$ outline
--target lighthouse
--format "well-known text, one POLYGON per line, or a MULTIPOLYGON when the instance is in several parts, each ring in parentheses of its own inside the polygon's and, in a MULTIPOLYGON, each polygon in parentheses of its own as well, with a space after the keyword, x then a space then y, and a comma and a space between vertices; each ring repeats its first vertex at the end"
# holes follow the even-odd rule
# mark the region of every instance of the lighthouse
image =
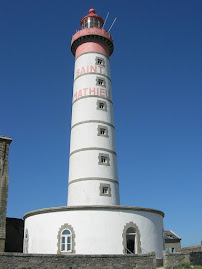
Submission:
POLYGON ((120 205, 116 147, 111 80, 109 58, 114 49, 113 40, 109 32, 103 29, 103 19, 95 13, 95 9, 90 9, 88 14, 81 19, 81 29, 73 35, 71 43, 71 51, 75 57, 74 78, 72 101, 71 139, 70 143, 69 166, 68 197, 67 206, 41 209, 26 213, 25 216, 24 253, 55 254, 91 254, 95 255, 106 254, 143 254, 155 251, 157 259, 162 259, 164 246, 163 229, 163 221, 164 213, 160 210, 142 207, 120 205))
POLYGON ((111 79, 109 58, 113 51, 113 41, 110 33, 103 29, 104 20, 96 14, 94 9, 90 9, 89 14, 82 18, 80 22, 82 29, 73 36, 71 44, 71 50, 75 58, 74 80, 72 108, 71 136, 69 165, 68 203, 68 205, 120 205, 117 161, 117 157, 115 139, 115 132, 113 110, 111 79))

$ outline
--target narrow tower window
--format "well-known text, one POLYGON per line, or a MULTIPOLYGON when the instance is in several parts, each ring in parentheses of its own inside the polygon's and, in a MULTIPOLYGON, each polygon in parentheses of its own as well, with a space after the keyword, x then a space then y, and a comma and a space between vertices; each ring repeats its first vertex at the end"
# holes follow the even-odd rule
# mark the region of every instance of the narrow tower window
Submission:
POLYGON ((104 78, 96 77, 96 85, 99 86, 106 87, 106 82, 104 78))
POLYGON ((98 132, 97 135, 100 136, 107 137, 108 139, 109 135, 108 128, 107 127, 98 125, 98 129, 97 127, 98 132))
POLYGON ((110 161, 109 155, 108 154, 100 153, 98 157, 98 161, 99 159, 98 164, 100 165, 104 165, 109 166, 110 165, 109 161, 110 161))
POLYGON ((97 110, 107 111, 107 103, 105 101, 97 100, 97 110))
POLYGON ((96 57, 95 61, 96 65, 98 65, 105 66, 105 62, 104 58, 98 57, 96 57))
POLYGON ((101 183, 100 186, 100 196, 106 196, 111 197, 111 189, 110 184, 105 184, 101 183))

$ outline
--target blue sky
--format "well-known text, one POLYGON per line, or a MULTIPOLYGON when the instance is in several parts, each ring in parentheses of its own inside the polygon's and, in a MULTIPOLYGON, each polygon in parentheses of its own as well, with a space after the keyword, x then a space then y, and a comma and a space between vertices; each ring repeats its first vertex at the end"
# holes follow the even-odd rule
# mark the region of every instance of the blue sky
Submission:
POLYGON ((148 207, 162 210, 165 214, 164 223, 165 229, 171 229, 182 237, 182 246, 199 245, 202 238, 202 147, 201 139, 202 129, 201 119, 202 113, 201 105, 202 63, 201 40, 202 19, 201 15, 202 0, 160 0, 114 1, 92 1, 12 0, 6 1, 0 0, 0 33, 1 37, 0 48, 0 107, 1 111, 0 134, 12 137, 9 159, 10 163, 10 179, 7 216, 11 217, 22 218, 25 213, 37 209, 67 205, 68 162, 70 135, 74 58, 70 50, 71 37, 80 27, 80 19, 87 14, 90 8, 95 8, 96 13, 105 18, 109 10, 110 14, 106 27, 107 31, 116 16, 117 20, 111 31, 114 41, 115 50, 110 60, 111 64, 112 82, 121 201, 121 205, 148 207))

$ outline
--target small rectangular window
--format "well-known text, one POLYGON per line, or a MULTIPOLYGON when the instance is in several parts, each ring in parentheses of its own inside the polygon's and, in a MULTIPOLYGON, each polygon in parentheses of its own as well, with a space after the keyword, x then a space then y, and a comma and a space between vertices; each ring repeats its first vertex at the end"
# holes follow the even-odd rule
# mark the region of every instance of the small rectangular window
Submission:
POLYGON ((97 110, 107 111, 107 103, 106 102, 101 100, 97 100, 97 110))
POLYGON ((109 154, 100 153, 98 157, 98 163, 99 165, 103 165, 110 166, 110 161, 109 154))
POLYGON ((99 86, 106 87, 106 80, 104 78, 100 77, 96 77, 96 85, 99 86))
POLYGON ((104 80, 102 79, 98 79, 97 82, 97 84, 103 86, 104 84, 104 80))
POLYGON ((99 65, 103 65, 103 60, 102 59, 98 59, 98 63, 99 65))
POLYGON ((100 65, 105 67, 105 62, 104 58, 100 57, 96 57, 95 62, 96 65, 100 65))
POLYGON ((98 125, 97 131, 98 131, 97 135, 100 136, 107 137, 108 138, 109 137, 109 133, 108 128, 109 127, 105 126, 98 125))
POLYGON ((102 183, 100 185, 100 196, 110 196, 111 198, 111 188, 110 184, 102 183))

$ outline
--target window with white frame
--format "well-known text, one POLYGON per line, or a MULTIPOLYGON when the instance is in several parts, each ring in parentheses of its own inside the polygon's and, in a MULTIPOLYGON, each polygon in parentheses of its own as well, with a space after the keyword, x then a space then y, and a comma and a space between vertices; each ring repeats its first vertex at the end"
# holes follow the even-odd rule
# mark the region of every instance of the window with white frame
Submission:
POLYGON ((71 252, 72 250, 72 234, 70 230, 66 229, 62 231, 61 236, 61 252, 71 252))
POLYGON ((70 224, 66 223, 65 223, 61 225, 58 231, 57 238, 57 254, 61 254, 68 255, 74 253, 76 253, 75 246, 75 233, 73 228, 70 224))

